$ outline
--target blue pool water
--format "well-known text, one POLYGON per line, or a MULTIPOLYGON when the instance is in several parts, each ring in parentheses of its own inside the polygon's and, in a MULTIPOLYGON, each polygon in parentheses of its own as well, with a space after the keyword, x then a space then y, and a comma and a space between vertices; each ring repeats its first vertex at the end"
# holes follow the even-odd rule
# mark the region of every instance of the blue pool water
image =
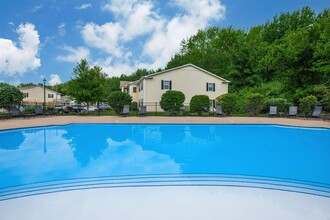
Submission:
MULTIPOLYGON (((0 131, 0 196, 8 196, 11 192, 16 195, 29 186, 36 188, 59 184, 66 184, 70 181, 80 182, 79 186, 83 185, 79 180, 103 181, 107 178, 119 178, 114 181, 131 177, 157 177, 178 178, 183 176, 203 178, 208 175, 212 177, 231 178, 235 177, 249 180, 253 179, 270 181, 274 180, 311 186, 320 187, 320 191, 330 191, 330 129, 312 128, 302 128, 272 125, 147 125, 143 124, 125 125, 99 124, 71 124, 73 125, 42 127, 0 131)), ((101 183, 97 182, 94 187, 101 183)))

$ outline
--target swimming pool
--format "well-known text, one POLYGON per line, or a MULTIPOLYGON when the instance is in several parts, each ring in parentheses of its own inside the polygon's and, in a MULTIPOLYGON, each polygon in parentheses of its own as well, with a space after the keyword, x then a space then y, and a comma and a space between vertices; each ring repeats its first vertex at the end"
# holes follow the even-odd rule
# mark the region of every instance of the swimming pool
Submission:
POLYGON ((330 197, 330 129, 314 128, 305 128, 271 125, 168 125, 124 124, 120 125, 108 124, 70 124, 72 125, 41 127, 0 131, 0 201, 15 198, 54 192, 96 188, 154 186, 223 186, 246 187, 282 190, 330 197))

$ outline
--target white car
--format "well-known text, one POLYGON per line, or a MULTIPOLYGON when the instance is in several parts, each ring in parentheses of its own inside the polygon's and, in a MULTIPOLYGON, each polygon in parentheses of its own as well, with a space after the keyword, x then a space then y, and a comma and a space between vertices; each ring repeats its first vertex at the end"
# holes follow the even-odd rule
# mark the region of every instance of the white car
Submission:
MULTIPOLYGON (((89 110, 89 112, 98 111, 98 108, 95 106, 89 106, 88 112, 89 110)), ((84 110, 87 111, 87 106, 84 106, 84 110)))

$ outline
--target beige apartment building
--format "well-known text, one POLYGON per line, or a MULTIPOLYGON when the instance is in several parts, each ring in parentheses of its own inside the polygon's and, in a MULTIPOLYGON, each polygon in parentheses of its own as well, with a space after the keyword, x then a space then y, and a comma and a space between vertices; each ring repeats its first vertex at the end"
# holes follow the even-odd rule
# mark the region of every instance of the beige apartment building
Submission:
MULTIPOLYGON (((42 104, 44 101, 44 88, 41 86, 29 86, 25 87, 22 87, 18 89, 23 93, 23 102, 25 103, 36 104, 34 103, 42 104)), ((45 98, 46 104, 60 104, 61 102, 61 94, 53 90, 46 88, 45 89, 45 98)))
POLYGON ((183 92, 185 96, 185 103, 188 104, 193 96, 198 95, 207 95, 210 99, 211 107, 215 107, 215 98, 221 95, 228 93, 228 87, 229 81, 210 72, 192 64, 187 64, 182 66, 166 70, 142 77, 138 80, 132 82, 122 81, 120 85, 122 91, 129 93, 132 97, 133 101, 137 102, 139 106, 143 105, 147 105, 147 111, 157 111, 161 110, 159 104, 162 94, 169 90, 175 90, 183 92))

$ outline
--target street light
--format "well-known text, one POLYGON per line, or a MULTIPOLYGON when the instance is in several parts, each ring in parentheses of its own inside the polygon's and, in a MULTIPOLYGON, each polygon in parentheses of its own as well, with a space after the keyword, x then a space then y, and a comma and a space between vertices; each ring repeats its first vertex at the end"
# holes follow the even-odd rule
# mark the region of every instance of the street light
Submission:
POLYGON ((44 79, 43 82, 44 96, 44 100, 43 107, 45 111, 46 105, 46 92, 45 87, 46 79, 44 79))
POLYGON ((57 105, 57 90, 58 92, 57 87, 58 83, 56 83, 55 87, 56 85, 56 94, 55 105, 57 105))

